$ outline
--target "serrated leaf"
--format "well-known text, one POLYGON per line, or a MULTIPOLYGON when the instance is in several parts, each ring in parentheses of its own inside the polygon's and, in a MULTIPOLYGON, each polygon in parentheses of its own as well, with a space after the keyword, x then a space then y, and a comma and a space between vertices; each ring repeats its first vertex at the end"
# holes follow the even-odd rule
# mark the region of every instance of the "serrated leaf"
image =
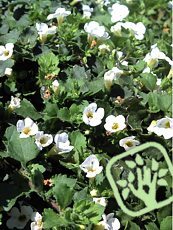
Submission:
POLYGON ((152 171, 157 171, 159 167, 159 163, 153 158, 152 159, 152 171))
POLYGON ((142 158, 138 153, 135 159, 136 163, 141 166, 145 163, 144 162, 142 158))
POLYGON ((169 169, 160 169, 158 174, 159 178, 163 177, 167 174, 168 170, 169 169))
POLYGON ((28 117, 32 118, 31 119, 37 120, 41 118, 42 118, 41 113, 40 115, 32 104, 31 102, 26 99, 24 99, 21 101, 20 108, 15 109, 15 113, 25 118, 28 117))
POLYGON ((130 191, 129 188, 126 188, 122 190, 122 195, 124 200, 126 200, 128 197, 130 191))
POLYGON ((85 149, 87 144, 86 139, 86 138, 80 131, 76 130, 76 131, 71 132, 70 136, 71 144, 74 146, 75 150, 82 152, 80 151, 84 149, 85 149))
POLYGON ((129 172, 128 179, 128 180, 130 183, 134 181, 135 177, 133 173, 131 172, 129 172))
POLYGON ((164 179, 159 179, 157 182, 158 185, 163 186, 167 186, 168 185, 166 180, 164 179))
POLYGON ((67 179, 66 175, 58 175, 58 176, 53 179, 52 179, 54 186, 52 189, 52 193, 56 200, 62 209, 68 206, 72 201, 73 196, 75 191, 74 188, 76 184, 76 179, 68 178, 67 179))
POLYGON ((133 161, 128 161, 130 160, 124 162, 126 163, 126 164, 129 168, 134 169, 136 167, 136 163, 133 161))
POLYGON ((7 128, 5 133, 5 137, 7 140, 5 143, 7 149, 8 155, 8 156, 20 162, 24 165, 26 165, 27 162, 33 159, 38 155, 39 151, 32 137, 24 138, 19 138, 19 132, 17 132, 17 130, 15 126, 11 126, 7 128))
POLYGON ((173 217, 171 216, 167 216, 167 217, 163 219, 160 225, 160 230, 171 230, 172 229, 173 217))
POLYGON ((117 184, 122 187, 126 187, 127 185, 127 181, 125 180, 119 180, 118 179, 117 184))
POLYGON ((63 226, 63 227, 68 225, 68 221, 63 217, 62 217, 56 213, 51 209, 44 209, 43 217, 44 221, 43 223, 44 229, 52 229, 54 227, 58 227, 63 226))
POLYGON ((140 75, 142 76, 142 77, 141 81, 148 90, 152 91, 154 90, 156 86, 157 78, 155 75, 148 73, 144 73, 140 75))

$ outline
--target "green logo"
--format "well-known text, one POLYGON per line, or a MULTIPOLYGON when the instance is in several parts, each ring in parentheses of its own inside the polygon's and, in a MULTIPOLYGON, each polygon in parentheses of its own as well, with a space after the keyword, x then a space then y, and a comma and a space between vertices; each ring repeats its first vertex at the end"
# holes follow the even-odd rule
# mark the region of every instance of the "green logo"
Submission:
POLYGON ((173 195, 168 198, 164 198, 158 201, 157 196, 159 188, 165 189, 168 185, 168 177, 171 181, 173 177, 173 166, 165 149, 162 145, 154 142, 148 142, 112 158, 109 162, 106 169, 106 174, 110 184, 113 190, 115 198, 117 202, 123 211, 129 215, 134 217, 142 215, 155 209, 159 209, 160 208, 167 205, 173 201, 173 195), (120 174, 118 179, 116 179, 115 172, 117 165, 121 165, 122 171, 120 174), (163 158, 165 163, 160 164, 157 160, 158 157, 163 158), (133 207, 131 205, 133 201, 136 205, 133 207))

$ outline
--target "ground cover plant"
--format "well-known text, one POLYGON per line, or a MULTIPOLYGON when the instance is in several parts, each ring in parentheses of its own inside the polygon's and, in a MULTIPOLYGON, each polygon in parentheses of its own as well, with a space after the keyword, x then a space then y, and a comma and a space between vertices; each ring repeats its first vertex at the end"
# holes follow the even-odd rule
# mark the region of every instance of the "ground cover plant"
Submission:
MULTIPOLYGON (((64 230, 76 230, 80 229, 93 230, 116 230, 120 229, 135 230, 172 230, 171 204, 136 217, 130 216, 122 211, 116 200, 106 175, 106 167, 111 158, 150 141, 160 143, 166 150, 171 160, 171 140, 173 136, 172 101, 172 68, 171 52, 172 48, 171 39, 171 19, 172 3, 166 0, 119 0, 80 0, 67 1, 35 0, 22 1, 18 0, 0 0, 0 138, 0 229, 24 229, 39 230, 43 229, 64 230)), ((159 202, 171 197, 172 178, 167 168, 164 158, 160 152, 150 150, 124 160, 122 159, 111 168, 114 179, 122 193, 122 199, 132 208, 137 211, 145 205, 150 205, 144 197, 151 195, 150 185, 156 189, 156 194, 152 193, 153 201, 159 202), (139 178, 143 171, 144 176, 140 181, 140 190, 135 184, 136 174, 139 178), (143 199, 136 199, 131 191, 139 198, 142 190, 143 199), (143 186, 144 181, 147 188, 143 186)))

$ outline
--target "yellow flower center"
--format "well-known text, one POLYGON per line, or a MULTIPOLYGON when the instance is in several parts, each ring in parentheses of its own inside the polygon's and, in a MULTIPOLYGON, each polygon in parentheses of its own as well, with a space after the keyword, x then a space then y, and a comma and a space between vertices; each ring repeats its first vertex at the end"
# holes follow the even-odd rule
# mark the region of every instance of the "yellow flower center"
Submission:
POLYGON ((46 144, 47 142, 47 138, 45 137, 41 137, 40 140, 41 145, 42 144, 46 144))
POLYGON ((22 132, 27 135, 28 135, 31 130, 31 128, 27 127, 25 127, 22 132))
POLYGON ((86 116, 89 118, 93 118, 93 113, 90 111, 86 113, 86 116))
POLYGON ((127 141, 126 144, 128 147, 132 147, 133 145, 134 144, 130 141, 127 141))
POLYGON ((113 129, 115 130, 119 128, 119 124, 118 123, 114 123, 112 126, 112 130, 113 129))
POLYGON ((4 56, 8 56, 9 55, 9 51, 7 50, 6 50, 3 52, 4 56))
POLYGON ((168 120, 165 124, 165 128, 170 128, 170 122, 168 120))

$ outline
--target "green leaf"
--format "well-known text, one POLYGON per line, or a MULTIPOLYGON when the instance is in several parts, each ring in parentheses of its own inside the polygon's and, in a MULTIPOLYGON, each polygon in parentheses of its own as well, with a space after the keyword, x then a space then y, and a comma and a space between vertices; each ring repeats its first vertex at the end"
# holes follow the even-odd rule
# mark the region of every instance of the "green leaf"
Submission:
POLYGON ((134 66, 135 69, 140 72, 141 71, 145 68, 146 64, 146 62, 142 60, 141 60, 137 62, 134 66))
POLYGON ((96 203, 92 202, 89 200, 82 200, 75 203, 73 208, 75 215, 76 222, 77 221, 78 221, 82 224, 88 224, 92 223, 97 224, 101 219, 105 209, 103 206, 96 203))
POLYGON ((158 185, 163 186, 167 186, 168 185, 166 180, 164 179, 159 179, 157 182, 158 185))
POLYGON ((172 205, 170 204, 158 210, 157 214, 157 218, 159 222, 160 224, 164 218, 168 216, 171 216, 172 212, 172 205))
POLYGON ((134 174, 130 171, 128 176, 128 180, 131 184, 135 179, 135 178, 134 174))
POLYGON ((14 61, 10 59, 9 59, 5 61, 0 61, 0 77, 4 76, 5 70, 6 68, 10 68, 14 65, 14 61))
POLYGON ((127 181, 125 180, 119 180, 118 179, 117 184, 122 187, 126 187, 127 185, 127 181))
POLYGON ((169 169, 160 169, 158 174, 159 178, 163 177, 167 174, 168 170, 169 169))
POLYGON ((54 227, 58 227, 62 226, 64 227, 68 225, 68 221, 62 216, 62 217, 56 213, 51 209, 44 209, 43 218, 44 222, 43 223, 44 229, 52 229, 54 227))
POLYGON ((141 230, 141 228, 135 223, 131 221, 130 222, 130 226, 129 230, 141 230))
POLYGON ((160 103, 159 98, 159 94, 151 92, 148 94, 148 99, 149 111, 152 113, 156 113, 160 111, 160 105, 159 105, 160 103))
POLYGON ((24 138, 19 138, 19 134, 20 134, 17 130, 15 126, 11 126, 7 128, 5 133, 5 137, 7 141, 5 141, 5 143, 7 150, 8 156, 14 159, 19 161, 22 165, 26 165, 27 162, 33 159, 38 155, 39 151, 35 143, 34 144, 34 140, 32 137, 24 138))
POLYGON ((57 111, 57 116, 60 120, 70 122, 70 113, 68 108, 65 107, 57 111))
POLYGON ((52 189, 52 193, 58 203, 62 209, 63 209, 69 205, 72 201, 73 196, 75 192, 74 188, 76 184, 77 179, 67 178, 66 175, 59 175, 52 180, 55 185, 52 189))
POLYGON ((157 78, 155 75, 148 73, 142 73, 141 76, 142 77, 141 81, 148 90, 152 91, 154 90, 156 86, 157 78))
POLYGON ((122 195, 124 200, 126 200, 128 197, 130 191, 129 188, 126 188, 122 190, 122 195))
POLYGON ((146 225, 145 226, 146 230, 159 230, 156 224, 152 222, 151 222, 146 225))
POLYGON ((128 161, 130 160, 124 162, 126 163, 126 164, 129 168, 134 169, 136 167, 136 163, 133 161, 128 161))
POLYGON ((141 166, 145 163, 144 162, 142 158, 138 153, 135 159, 136 163, 141 166))
POLYGON ((72 131, 70 135, 71 144, 74 146, 75 150, 82 152, 80 151, 84 149, 85 149, 87 145, 86 138, 80 131, 76 130, 77 131, 72 131))
POLYGON ((39 114, 35 108, 31 103, 31 102, 26 99, 24 99, 22 100, 20 106, 21 104, 20 108, 15 109, 16 114, 17 114, 25 118, 28 117, 30 117, 32 119, 37 120, 41 118, 42 118, 41 114, 39 114))
POLYGON ((163 95, 159 95, 159 106, 160 110, 165 111, 163 112, 171 111, 172 103, 172 95, 162 94, 163 95))
POLYGON ((152 159, 152 171, 157 171, 159 167, 159 163, 153 158, 152 159))
POLYGON ((172 228, 173 219, 172 216, 167 216, 167 217, 163 219, 160 225, 160 230, 171 230, 172 228))

